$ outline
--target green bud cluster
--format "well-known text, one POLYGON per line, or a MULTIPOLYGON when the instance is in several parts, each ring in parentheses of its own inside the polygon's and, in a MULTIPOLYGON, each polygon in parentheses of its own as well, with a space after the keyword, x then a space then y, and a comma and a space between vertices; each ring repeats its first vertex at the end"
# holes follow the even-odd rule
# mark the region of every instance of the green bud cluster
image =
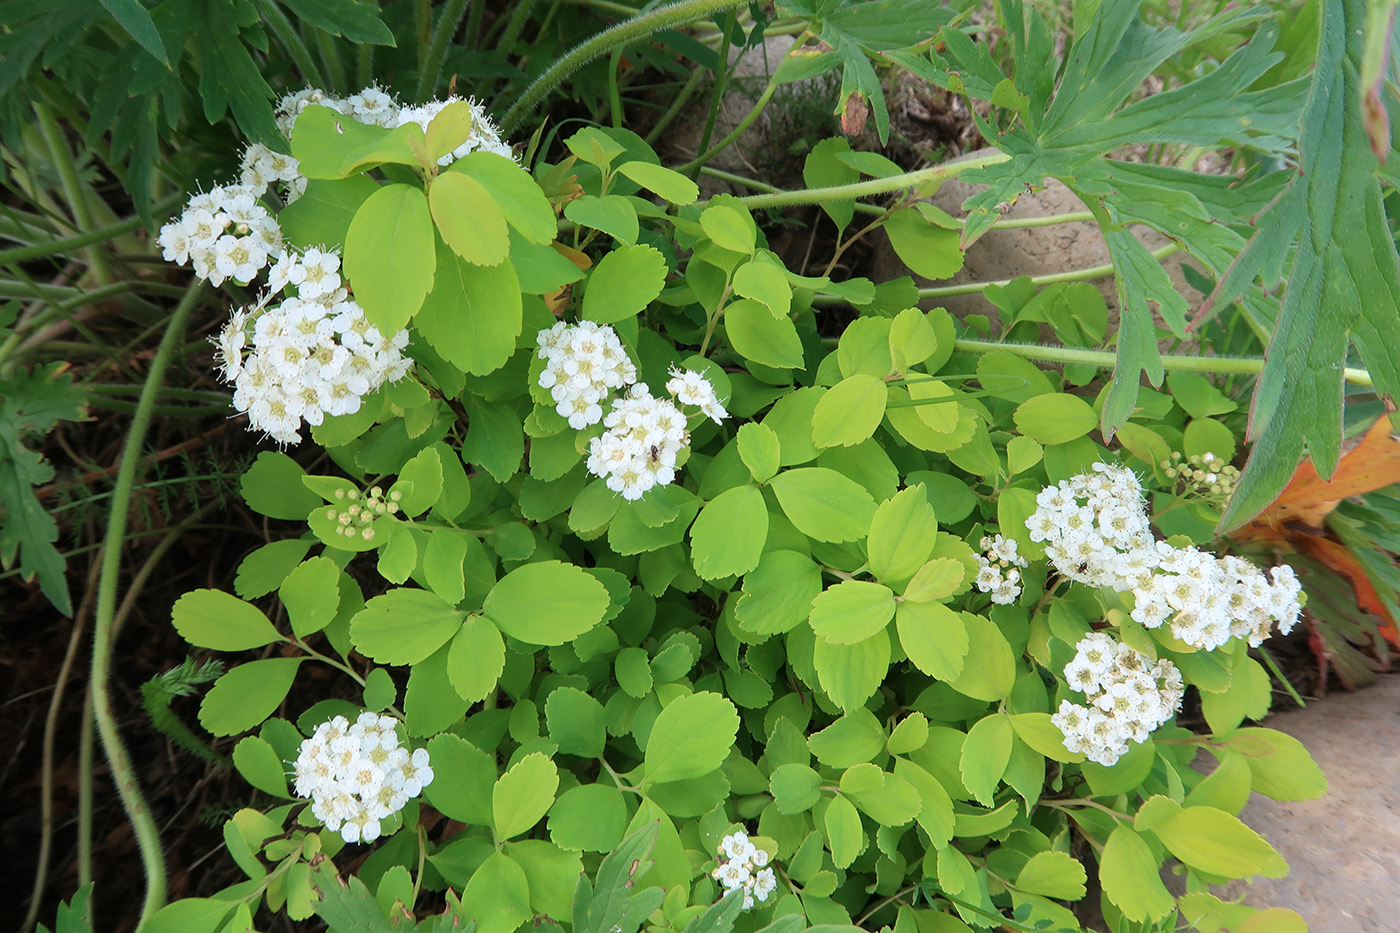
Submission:
POLYGON ((339 525, 337 533, 349 537, 358 535, 367 541, 373 540, 375 535, 372 524, 379 516, 396 514, 400 509, 399 503, 403 494, 396 490, 390 492, 386 498, 380 486, 374 486, 363 494, 357 490, 336 490, 335 497, 348 503, 344 509, 327 508, 326 517, 339 525))
POLYGON ((1227 499, 1233 494, 1240 476, 1239 470, 1214 453, 1196 454, 1185 456, 1179 451, 1173 451, 1168 459, 1164 459, 1160 464, 1167 478, 1177 481, 1181 486, 1183 495, 1195 495, 1223 500, 1227 499))

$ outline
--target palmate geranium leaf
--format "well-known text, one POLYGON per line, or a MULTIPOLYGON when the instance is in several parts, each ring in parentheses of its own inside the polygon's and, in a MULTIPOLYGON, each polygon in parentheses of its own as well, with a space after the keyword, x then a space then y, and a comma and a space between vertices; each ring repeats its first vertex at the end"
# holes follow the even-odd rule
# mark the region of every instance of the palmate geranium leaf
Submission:
POLYGON ((1394 400, 1400 389, 1400 262, 1383 207, 1377 159, 1372 151, 1360 113, 1357 70, 1363 47, 1364 3, 1334 0, 1325 7, 1312 87, 1299 141, 1299 175, 1290 188, 1260 220, 1260 231, 1211 296, 1215 305, 1233 300, 1266 268, 1267 250, 1294 247, 1285 293, 1251 409, 1249 435, 1255 442, 1238 487, 1219 523, 1222 529, 1234 528, 1266 507, 1287 484, 1306 447, 1320 476, 1330 477, 1340 458, 1343 369, 1349 345, 1355 345, 1381 396, 1394 400))
POLYGON ((205 118, 211 123, 219 121, 229 109, 247 138, 284 152, 288 145, 275 123, 271 102, 273 91, 262 76, 262 69, 252 56, 249 43, 266 48, 266 39, 261 34, 256 10, 252 5, 206 0, 198 17, 200 27, 192 32, 201 65, 199 87, 205 118))

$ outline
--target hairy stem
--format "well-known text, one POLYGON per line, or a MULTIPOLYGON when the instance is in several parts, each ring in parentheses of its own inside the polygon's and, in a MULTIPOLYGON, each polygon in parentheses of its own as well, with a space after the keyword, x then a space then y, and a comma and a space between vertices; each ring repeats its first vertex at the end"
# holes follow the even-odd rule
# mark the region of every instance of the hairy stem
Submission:
POLYGON ((501 133, 507 134, 516 128, 525 115, 533 110, 544 97, 581 66, 607 52, 615 46, 629 44, 663 29, 679 26, 727 9, 742 6, 745 0, 680 0, 674 3, 621 23, 586 40, 561 58, 531 83, 501 121, 501 133))
MULTIPOLYGON (((1087 280, 1104 277, 1113 273, 1115 267, 1110 263, 1070 271, 1030 277, 1031 283, 1036 286, 1087 280)), ((1010 279, 948 286, 938 286, 919 289, 920 298, 937 298, 980 293, 993 286, 1000 287, 1010 284, 1010 279)), ((1175 243, 1169 243, 1150 253, 1154 258, 1159 260, 1180 251, 1181 247, 1175 243)))
POLYGON ((442 13, 421 67, 415 99, 420 104, 431 98, 440 78, 448 44, 461 22, 466 11, 467 0, 449 0, 442 13))
POLYGON ((843 185, 747 196, 738 200, 752 209, 831 202, 889 193, 955 177, 964 171, 1006 161, 1010 158, 1000 151, 988 155, 940 165, 892 176, 843 185))

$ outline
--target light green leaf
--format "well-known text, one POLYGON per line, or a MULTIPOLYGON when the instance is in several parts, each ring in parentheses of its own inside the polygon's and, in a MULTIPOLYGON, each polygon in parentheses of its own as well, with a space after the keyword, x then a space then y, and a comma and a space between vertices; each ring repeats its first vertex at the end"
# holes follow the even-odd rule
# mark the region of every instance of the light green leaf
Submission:
POLYGON ((252 510, 270 518, 301 521, 322 502, 320 497, 306 488, 301 481, 306 472, 287 455, 279 452, 261 451, 240 479, 240 492, 252 510))
POLYGON ((416 517, 431 508, 441 495, 443 487, 443 469, 441 457, 436 449, 429 447, 419 452, 405 463, 399 474, 399 479, 389 490, 390 500, 394 499, 395 492, 399 494, 398 502, 403 517, 416 517))
POLYGON ((611 235, 622 245, 633 245, 637 240, 639 228, 636 210, 626 198, 615 195, 607 195, 601 198, 591 195, 583 195, 565 204, 564 217, 583 226, 595 228, 611 235))
POLYGON ((792 289, 782 269, 768 262, 751 261, 738 266, 733 275, 733 287, 736 294, 759 302, 768 308, 775 318, 786 317, 791 309, 792 289))
POLYGON ((247 736, 240 740, 235 747, 232 757, 235 767, 252 786, 273 796, 290 799, 287 787, 286 764, 280 760, 272 746, 262 738, 247 736))
POLYGON ((435 163, 444 156, 448 156, 465 143, 475 127, 475 120, 472 102, 465 100, 456 100, 446 105, 432 118, 424 129, 424 144, 429 157, 435 163))
POLYGON ((542 190, 526 170, 509 158, 492 152, 474 151, 454 162, 448 171, 464 173, 475 179, 489 191, 502 212, 508 224, 527 241, 536 244, 548 244, 556 238, 557 226, 555 214, 542 190))
POLYGON ((423 556, 423 572, 427 588, 446 602, 456 606, 465 596, 464 566, 468 544, 464 535, 448 528, 439 528, 430 534, 423 556))
POLYGON ((956 392, 941 380, 931 379, 920 379, 908 383, 906 387, 913 405, 913 410, 921 422, 939 434, 950 435, 956 431, 963 416, 961 407, 956 400, 956 392))
POLYGON ((424 788, 424 796, 432 806, 449 818, 477 826, 492 826, 492 798, 497 776, 494 758, 459 736, 446 733, 432 737, 426 744, 436 779, 424 788), (442 774, 447 779, 437 780, 436 774, 442 774))
POLYGON ((925 313, 916 306, 900 312, 892 321, 888 340, 893 369, 902 374, 908 371, 909 367, 916 365, 931 357, 938 348, 937 336, 925 313))
POLYGON ((814 645, 813 660, 822 688, 836 705, 847 713, 863 705, 879 688, 888 672, 891 655, 890 641, 886 630, 882 629, 863 641, 848 645, 834 645, 819 637, 814 645))
POLYGON ((564 851, 552 844, 543 840, 527 839, 507 844, 506 853, 526 872, 531 908, 534 913, 557 917, 569 916, 574 891, 583 869, 581 857, 577 853, 564 851))
POLYGON ((443 172, 434 179, 428 189, 428 201, 432 218, 443 241, 463 260, 478 266, 495 266, 505 259, 509 252, 509 238, 505 217, 496 201, 479 181, 461 172, 443 172))
POLYGON ((1044 712, 1026 712, 1009 716, 1013 728, 1018 738, 1036 752, 1052 760, 1062 762, 1079 762, 1084 760, 1082 754, 1068 752, 1063 743, 1064 735, 1051 720, 1051 714, 1044 712))
POLYGON ((898 604, 896 611, 896 628, 903 650, 915 667, 931 677, 946 681, 954 681, 962 675, 969 650, 969 634, 962 616, 940 603, 934 602, 919 603, 906 601, 898 604))
POLYGON ((393 583, 404 583, 418 564, 418 541, 405 523, 393 520, 379 521, 373 539, 382 545, 379 551, 376 568, 381 577, 393 583))
POLYGON ((1021 433, 1042 444, 1054 444, 1065 443, 1086 434, 1098 425, 1098 416, 1088 402, 1076 396, 1059 393, 1035 396, 1019 405, 1014 414, 1015 423, 1021 433))
POLYGON ((395 588, 384 594, 373 598, 351 620, 351 640, 360 652, 382 664, 399 665, 416 664, 431 655, 456 633, 466 615, 429 591, 411 588, 395 588))
POLYGON ((277 212, 277 221, 282 230, 284 241, 302 249, 319 245, 343 252, 345 237, 353 217, 365 200, 379 189, 378 183, 363 174, 342 179, 309 179, 304 194, 277 212))
POLYGON ((848 645, 862 641, 883 630, 895 613, 894 593, 887 587, 871 582, 851 580, 842 582, 825 590, 812 601, 810 623, 818 636, 831 644, 848 645))
POLYGON ((607 253, 590 273, 582 302, 581 317, 604 325, 619 322, 641 313, 661 292, 665 284, 667 269, 665 259, 656 248, 645 245, 621 247, 607 253))
POLYGON ((872 519, 867 542, 867 552, 871 572, 882 581, 896 581, 911 578, 928 560, 936 543, 937 527, 934 513, 922 483, 908 487, 879 505, 872 519))
POLYGON ((771 428, 764 424, 756 422, 750 422, 740 426, 736 435, 738 452, 743 463, 747 467, 754 482, 760 484, 764 483, 777 473, 781 460, 781 450, 779 438, 771 428))
POLYGON ((917 822, 929 835, 932 845, 940 848, 950 842, 955 830, 955 817, 952 801, 943 785, 923 768, 905 759, 896 759, 894 770, 896 774, 914 786, 921 800, 921 808, 916 818, 917 822))
POLYGON ((915 208, 902 208, 893 211, 883 226, 893 249, 908 268, 924 278, 938 280, 950 278, 962 268, 964 256, 960 243, 959 230, 941 228, 932 224, 915 208))
POLYGON ((1301 742, 1287 734, 1273 729, 1258 727, 1240 728, 1220 739, 1224 744, 1235 748, 1244 755, 1250 767, 1252 790, 1276 800, 1287 801, 1315 799, 1324 795, 1328 787, 1328 780, 1301 742))
POLYGON ((361 205, 347 231, 343 265, 356 299, 368 318, 386 337, 402 330, 418 311, 433 285, 436 266, 435 238, 427 198, 421 190, 406 184, 390 184, 379 189, 361 205))
POLYGON ((414 321, 415 329, 444 359, 470 374, 484 375, 499 369, 512 355, 522 328, 523 313, 519 283, 514 269, 509 260, 494 266, 475 266, 460 258, 440 239, 436 243, 436 277, 414 321))
POLYGON ((1165 820, 1153 826, 1152 830, 1171 853, 1187 865, 1200 871, 1229 878, 1242 878, 1257 874, 1273 878, 1283 877, 1288 871, 1287 862, 1257 833, 1231 814, 1211 807, 1191 806, 1182 809, 1165 820))
POLYGON ((1077 901, 1085 896, 1087 875, 1083 865, 1067 853, 1058 851, 1045 851, 1034 854, 1022 868, 1015 881, 1015 887, 1022 891, 1067 901, 1077 901))
POLYGON ((700 222, 705 234, 717 245, 729 250, 749 255, 753 253, 755 246, 755 233, 752 220, 737 208, 722 204, 716 204, 708 207, 701 213, 700 222))
POLYGON ((796 814, 811 809, 821 798, 820 787, 823 782, 819 774, 808 766, 798 763, 788 763, 775 768, 769 778, 769 788, 779 812, 786 814, 796 814))
POLYGON ((594 577, 575 565, 549 560, 518 567, 500 580, 486 597, 482 611, 508 635, 528 644, 543 645, 560 645, 588 631, 602 619, 610 603, 606 588, 594 577))
POLYGON ((1175 900, 1166 889, 1159 874, 1159 862, 1143 839, 1129 826, 1120 825, 1112 831, 1099 857, 1099 879, 1106 897, 1129 918, 1138 922, 1163 918, 1176 907, 1175 900))
POLYGON ((929 734, 929 725, 927 717, 922 713, 916 711, 908 714, 891 733, 886 745, 891 754, 906 754, 922 747, 927 741, 929 734))
POLYGON ((271 658, 247 662, 233 668, 219 678, 200 703, 199 722, 214 736, 233 735, 253 728, 271 715, 284 700, 291 686, 298 668, 304 658, 271 658))
MULTIPOLYGON (((851 152, 850 145, 844 138, 832 137, 820 141, 811 149, 804 161, 803 180, 809 188, 817 188, 841 186, 854 183, 860 179, 858 171, 841 160, 838 155, 851 152)), ((847 200, 831 201, 821 201, 820 206, 834 222, 839 231, 850 224, 853 218, 855 198, 847 200)))
POLYGON ((305 539, 284 539, 265 544, 248 554, 239 564, 234 585, 235 592, 242 598, 251 599, 265 595, 278 588, 295 567, 299 565, 308 552, 312 542, 305 539))
POLYGON ((588 784, 572 788, 561 795, 549 812, 548 826, 550 837, 557 846, 574 851, 609 852, 622 840, 627 818, 625 802, 619 789, 609 784, 588 784))
POLYGON ((334 617, 339 605, 338 583, 340 568, 328 558, 322 556, 308 559, 293 570, 279 588, 279 597, 287 611, 289 624, 296 635, 303 638, 324 628, 334 617))
POLYGON ((545 703, 545 715, 550 738, 559 746, 560 753, 595 759, 602 756, 606 739, 605 730, 606 719, 603 706, 590 695, 576 688, 565 686, 552 690, 545 703))
POLYGON ((954 594, 963 583, 968 569, 961 561, 952 558, 942 557, 930 560, 917 570, 902 594, 906 602, 919 603, 943 600, 954 594))
POLYGON ((617 172, 674 204, 683 205, 694 203, 699 198, 699 188, 690 178, 676 171, 653 163, 633 160, 621 164, 616 168, 617 172))
POLYGON ((786 369, 800 368, 804 366, 802 343, 792 322, 788 317, 775 318, 765 305, 751 299, 743 298, 730 303, 724 310, 725 331, 734 350, 747 359, 763 365, 786 369))
MULTIPOLYGON (((953 688, 964 695, 989 702, 995 702, 1009 696, 1016 677, 1016 663, 1007 639, 996 625, 982 616, 964 613, 960 615, 966 627, 969 641, 969 649, 964 661, 962 674, 949 682, 953 688)), ((924 609, 940 604, 923 604, 924 609)))
POLYGON ((969 729, 959 763, 963 784, 978 802, 988 807, 992 807, 995 791, 1004 774, 1011 755, 1013 732, 1008 717, 999 713, 994 713, 981 719, 969 729))
POLYGON ((762 491, 755 486, 745 485, 726 490, 703 507, 691 528, 691 557, 696 574, 703 579, 710 580, 749 573, 758 566, 768 534, 769 515, 762 491))
POLYGON ((716 693, 701 692, 676 698, 664 707, 656 719, 647 741, 645 751, 646 783, 653 784, 684 780, 701 776, 719 767, 733 747, 739 724, 738 712, 729 700, 716 693))
POLYGON ((773 477, 769 484, 774 491, 785 514, 799 530, 818 541, 833 542, 857 540, 867 534, 876 509, 874 500, 864 488, 854 481, 831 469, 812 467, 788 470, 773 477))
POLYGON ((559 781, 558 771, 553 761, 541 753, 536 752, 525 756, 496 781, 492 795, 493 826, 498 839, 505 840, 525 832, 535 825, 553 805, 559 781))
POLYGON ((861 824, 860 816, 851 802, 843 796, 838 796, 832 800, 825 813, 823 824, 828 848, 835 866, 843 869, 850 866, 865 847, 865 839, 861 824))
POLYGON ((476 614, 469 615, 453 637, 447 658, 447 675, 454 689, 467 702, 477 702, 494 695, 497 683, 505 667, 505 646, 499 630, 488 620, 476 614))
POLYGON ((498 851, 492 853, 480 866, 462 891, 461 901, 466 921, 475 923, 475 933, 511 933, 532 917, 528 881, 523 869, 503 853, 498 851))
POLYGON ((888 394, 887 384, 878 377, 862 373, 857 373, 844 379, 828 390, 818 402, 813 414, 813 443, 818 447, 853 446, 871 437, 883 418, 888 394))
POLYGON ((210 589, 199 589, 188 592, 178 599, 172 608, 172 622, 178 633, 191 645, 221 651, 240 651, 264 646, 283 639, 263 613, 250 604, 222 591, 210 589))
POLYGON ((760 635, 786 632, 808 619, 813 599, 822 591, 821 570, 806 554, 788 550, 774 550, 762 555, 756 568, 745 576, 742 587, 743 593, 735 608, 735 617, 742 629, 760 635))
POLYGON ((838 719, 829 726, 809 737, 808 742, 811 751, 823 765, 843 770, 859 763, 870 761, 883 750, 886 742, 886 734, 878 719, 866 709, 857 709, 838 719))

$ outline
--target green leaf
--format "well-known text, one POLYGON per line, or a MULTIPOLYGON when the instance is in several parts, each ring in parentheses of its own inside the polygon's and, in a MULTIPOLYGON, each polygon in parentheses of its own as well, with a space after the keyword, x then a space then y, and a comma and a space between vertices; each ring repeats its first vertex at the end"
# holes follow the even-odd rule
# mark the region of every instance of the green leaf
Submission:
POLYGON ((263 613, 255 607, 225 592, 211 589, 196 589, 181 596, 172 607, 172 623, 181 637, 194 646, 221 651, 239 651, 262 647, 283 639, 263 613))
POLYGON ((396 588, 373 598, 351 620, 351 639, 357 650, 381 664, 398 665, 417 664, 439 649, 457 632, 466 615, 429 591, 411 588, 396 588))
MULTIPOLYGON (((963 612, 961 617, 967 629, 969 648, 964 661, 962 674, 949 682, 953 689, 969 697, 990 702, 996 702, 1009 696, 1016 678, 1016 662, 1007 639, 994 623, 981 616, 963 612)), ((939 604, 924 604, 923 609, 939 604)))
POLYGON ((834 645, 821 638, 817 639, 814 647, 813 660, 822 688, 836 705, 847 712, 861 706, 878 690, 888 671, 891 654, 890 642, 886 630, 882 629, 863 641, 848 645, 834 645))
POLYGON ((402 330, 418 311, 434 284, 434 274, 437 267, 434 232, 427 199, 421 190, 406 184, 391 184, 380 188, 361 205, 346 234, 344 268, 355 295, 367 318, 387 336, 402 330))
POLYGON ((830 542, 853 541, 867 535, 876 510, 875 502, 868 492, 856 482, 831 469, 813 467, 788 470, 773 477, 769 482, 785 514, 801 532, 819 541, 830 542))
POLYGON ((454 636, 447 657, 447 675, 457 693, 466 701, 477 702, 495 694, 496 686, 505 666, 505 646, 499 630, 489 620, 474 614, 467 617, 454 636))
POLYGON ((198 27, 190 34, 200 66, 198 89, 206 122, 214 125, 230 109, 244 136, 279 150, 286 145, 275 121, 270 101, 275 95, 262 76, 262 69, 251 53, 251 43, 243 38, 242 10, 231 5, 206 5, 198 27))
POLYGON ((1248 727, 1236 730, 1228 736, 1222 737, 1221 741, 1244 755, 1251 771, 1251 786, 1254 791, 1276 800, 1287 801, 1317 799, 1327 792, 1328 780, 1301 742, 1292 736, 1273 729, 1258 727, 1248 727))
POLYGON ((528 880, 523 869, 503 853, 498 851, 492 853, 477 870, 463 890, 461 900, 469 927, 474 920, 475 933, 511 933, 532 917, 530 905, 528 880))
POLYGON ((505 482, 519 471, 524 454, 523 426, 514 407, 506 403, 490 403, 473 395, 468 397, 466 406, 470 423, 462 447, 463 460, 481 465, 498 482, 505 482))
POLYGON ((428 202, 432 218, 443 241, 460 257, 467 262, 479 266, 495 266, 504 260, 509 252, 509 237, 504 215, 496 201, 481 183, 468 175, 457 172, 445 172, 438 175, 428 187, 428 202))
POLYGON ((574 889, 583 870, 581 857, 576 853, 564 851, 549 842, 531 839, 517 841, 508 845, 506 849, 508 856, 525 871, 533 913, 557 917, 569 916, 574 889))
MULTIPOLYGON (((858 171, 841 160, 837 155, 850 152, 850 147, 846 140, 839 137, 832 137, 818 142, 811 150, 804 161, 803 180, 809 188, 835 187, 856 183, 859 179, 858 171)), ((839 230, 850 224, 853 218, 855 198, 847 200, 831 201, 822 201, 819 206, 833 221, 839 230)))
POLYGON ((648 162, 633 160, 617 166, 617 172, 674 204, 683 205, 694 203, 699 198, 699 188, 691 179, 676 171, 648 162))
POLYGON ((1189 806, 1153 826, 1152 830, 1170 852, 1188 866, 1204 872, 1229 878, 1242 878, 1257 874, 1273 878, 1283 877, 1288 869, 1286 861, 1258 834, 1229 813, 1211 807, 1189 806))
POLYGON ((558 772, 554 762, 543 754, 536 752, 525 756, 496 781, 492 795, 493 826, 498 839, 505 840, 527 831, 541 819, 553 804, 559 781, 558 772))
POLYGON ((954 681, 962 675, 969 650, 969 634, 963 617, 942 604, 934 602, 918 603, 906 601, 898 604, 896 611, 896 628, 901 646, 910 660, 920 671, 939 680, 954 681))
POLYGON ((312 557, 294 569, 279 588, 279 597, 287 611, 289 624, 296 635, 303 638, 322 629, 334 618, 339 606, 338 582, 341 569, 327 557, 312 557))
POLYGON ((994 713, 981 719, 969 729, 959 763, 963 784, 978 802, 988 807, 992 806, 996 788, 1004 775, 1011 755, 1013 733, 1011 724, 1005 715, 994 713))
POLYGON ((768 534, 769 515, 762 491, 755 486, 745 485, 726 490, 702 508, 691 529, 691 557, 696 574, 703 579, 710 580, 749 573, 758 566, 768 534))
POLYGON ((745 576, 742 587, 743 593, 735 607, 735 617, 742 629, 759 635, 785 632, 807 620, 813 600, 822 590, 821 571, 808 555, 788 550, 776 550, 763 553, 756 568, 745 576))
POLYGON ((135 0, 101 0, 102 5, 123 30, 144 49, 163 65, 169 66, 165 46, 149 12, 135 0))
POLYGON ((274 519, 304 521, 309 512, 321 504, 321 498, 303 485, 301 478, 307 473, 285 453, 265 451, 258 454, 253 464, 240 478, 240 490, 243 497, 253 511, 274 519))
POLYGON ((909 367, 919 364, 932 356, 939 346, 937 336, 925 313, 917 307, 902 310, 892 321, 888 339, 893 371, 903 374, 908 371, 909 367))
POLYGON ((867 542, 867 552, 871 572, 883 581, 896 581, 911 578, 928 561, 936 542, 937 526, 934 513, 922 485, 913 485, 880 504, 872 519, 867 542))
POLYGON ((769 777, 769 790, 775 801, 779 812, 786 814, 796 814, 811 809, 821 798, 820 788, 823 782, 821 776, 808 766, 796 762, 778 766, 769 777))
POLYGON ((286 697, 303 658, 271 658, 247 662, 231 669, 217 680, 201 703, 198 721, 214 736, 231 735, 252 729, 273 713, 286 697))
POLYGON ((622 245, 631 245, 636 242, 639 230, 638 220, 635 208, 626 198, 616 195, 607 195, 601 198, 591 195, 583 195, 567 203, 564 208, 564 214, 567 219, 583 226, 595 228, 611 235, 622 245))
POLYGON ((755 422, 750 422, 740 426, 736 436, 738 452, 743 463, 747 467, 754 482, 760 484, 765 483, 777 473, 781 459, 781 449, 778 436, 769 426, 755 422))
POLYGON ((1032 856, 1022 868, 1015 882, 1015 887, 1022 891, 1067 901, 1077 901, 1085 896, 1087 875, 1083 865, 1067 853, 1056 851, 1042 851, 1032 856))
POLYGON ((550 737, 559 747, 560 753, 595 759, 602 756, 606 740, 605 729, 606 718, 602 704, 588 694, 575 688, 564 686, 551 691, 545 703, 545 715, 550 737))
POLYGON ((895 613, 894 593, 887 587, 876 583, 852 580, 842 582, 825 590, 812 601, 810 624, 818 636, 831 644, 849 645, 862 641, 883 630, 895 613))
POLYGON ((1042 444, 1054 444, 1065 443, 1086 434, 1098 425, 1098 416, 1090 405, 1079 397, 1060 393, 1035 396, 1022 403, 1013 414, 1019 432, 1042 444))
POLYGON ((399 473, 399 479, 388 491, 392 500, 396 492, 403 517, 415 517, 427 511, 441 496, 443 488, 443 469, 441 457, 436 449, 429 447, 420 451, 405 463, 399 473))
POLYGON ((266 544, 252 551, 240 562, 234 584, 235 592, 244 599, 256 598, 267 594, 278 588, 285 579, 307 554, 312 542, 305 539, 284 539, 266 544))
POLYGON ((745 298, 730 302, 724 309, 725 331, 734 350, 747 359, 759 364, 785 369, 803 368, 804 364, 802 344, 792 321, 786 317, 776 319, 766 306, 751 299, 745 298))
POLYGON ((733 287, 736 294, 759 302, 768 308, 775 318, 787 317, 791 307, 792 289, 782 269, 768 262, 750 261, 739 266, 733 273, 733 287))
POLYGON ((820 399, 813 413, 813 443, 818 447, 853 446, 871 437, 883 418, 888 397, 888 387, 881 378, 863 373, 857 373, 832 386, 820 399))
POLYGON ((528 172, 512 160, 496 153, 476 151, 470 153, 454 162, 448 171, 466 174, 475 179, 491 193, 509 225, 527 241, 536 244, 548 244, 555 239, 557 227, 555 214, 543 192, 528 172))
POLYGON ((468 544, 465 536, 450 529, 434 529, 429 536, 423 555, 423 572, 427 588, 446 602, 455 606, 465 597, 465 581, 464 566, 468 544))
POLYGON ((549 812, 548 827, 551 840, 562 848, 577 851, 608 852, 615 848, 622 839, 627 817, 625 802, 619 789, 609 784, 589 784, 571 788, 559 797, 549 812))
POLYGON ((946 229, 933 225, 915 208, 902 208, 892 212, 883 227, 895 252, 910 270, 927 279, 938 280, 950 278, 962 268, 964 256, 960 243, 960 232, 955 229, 946 229))
POLYGON ((161 908, 144 921, 141 927, 142 933, 216 933, 235 910, 235 903, 225 900, 190 897, 182 899, 161 908))
POLYGON ((1110 901, 1130 919, 1140 922, 1163 918, 1176 907, 1175 900, 1166 889, 1161 880, 1159 862, 1143 839, 1129 826, 1119 825, 1112 831, 1099 858, 1099 878, 1104 892, 1110 901))
POLYGON ((381 712, 387 709, 397 701, 397 687, 386 668, 375 667, 366 674, 363 692, 363 699, 366 709, 377 712, 381 712))
POLYGON ((865 838, 862 830, 860 817, 853 803, 843 796, 838 796, 832 800, 825 813, 823 823, 828 848, 835 866, 842 869, 849 867, 865 846, 865 838))
POLYGON ((943 557, 930 560, 918 569, 910 580, 902 595, 906 602, 919 603, 944 600, 955 593, 962 586, 968 569, 961 561, 951 558, 943 557))
POLYGON ((923 747, 929 737, 929 726, 927 717, 922 713, 915 711, 906 716, 891 733, 886 745, 891 754, 906 754, 923 747))
POLYGON ((472 102, 459 99, 447 104, 433 116, 424 130, 424 144, 428 158, 434 164, 466 143, 476 125, 472 102))
POLYGON ((722 248, 748 255, 753 253, 755 246, 755 230, 752 219, 738 208, 723 204, 715 204, 708 207, 701 213, 700 222, 705 233, 714 243, 722 248))
POLYGON ((381 187, 372 179, 364 175, 356 175, 343 179, 310 179, 303 194, 276 214, 285 240, 302 249, 313 246, 320 245, 343 251, 346 234, 358 208, 381 187))
POLYGON ((518 567, 499 580, 485 599, 482 612, 510 636, 529 645, 561 645, 581 635, 602 620, 610 602, 606 588, 594 577, 575 565, 549 560, 518 567))
POLYGON ((589 275, 581 309, 582 318, 604 324, 612 324, 638 315, 660 294, 665 284, 667 270, 665 258, 652 246, 640 245, 623 247, 607 253, 589 275))
POLYGON ((1050 714, 1045 712, 1027 712, 1009 716, 1013 728, 1018 738, 1036 752, 1052 760, 1062 762, 1079 762, 1084 760, 1081 754, 1068 752, 1063 743, 1063 732, 1052 722, 1050 714))
POLYGON ((808 742, 811 751, 822 764, 832 768, 845 769, 859 763, 870 761, 883 750, 886 743, 886 734, 878 719, 866 709, 857 709, 838 719, 829 726, 809 737, 808 742))
POLYGON ((720 767, 733 746, 739 723, 738 714, 733 704, 721 695, 709 692, 699 692, 674 699, 664 707, 656 719, 646 744, 645 754, 646 784, 657 784, 699 777, 720 767))
POLYGON ((232 758, 236 768, 252 786, 273 796, 290 799, 287 787, 286 764, 280 760, 272 746, 266 740, 253 736, 247 736, 240 740, 235 747, 232 758))
POLYGON ((452 734, 439 734, 428 741, 427 748, 435 773, 444 775, 444 780, 435 780, 424 788, 424 796, 432 806, 448 817, 471 825, 492 826, 492 798, 497 776, 494 758, 464 739, 452 734))
POLYGON ((354 42, 393 46, 395 42, 393 33, 379 18, 379 11, 376 5, 360 0, 278 0, 290 9, 301 19, 335 36, 341 36, 354 42))
POLYGON ((952 839, 955 829, 955 818, 952 801, 943 785, 923 768, 905 759, 896 759, 894 772, 916 788, 921 801, 921 807, 916 819, 919 824, 929 835, 933 845, 940 848, 952 839))

